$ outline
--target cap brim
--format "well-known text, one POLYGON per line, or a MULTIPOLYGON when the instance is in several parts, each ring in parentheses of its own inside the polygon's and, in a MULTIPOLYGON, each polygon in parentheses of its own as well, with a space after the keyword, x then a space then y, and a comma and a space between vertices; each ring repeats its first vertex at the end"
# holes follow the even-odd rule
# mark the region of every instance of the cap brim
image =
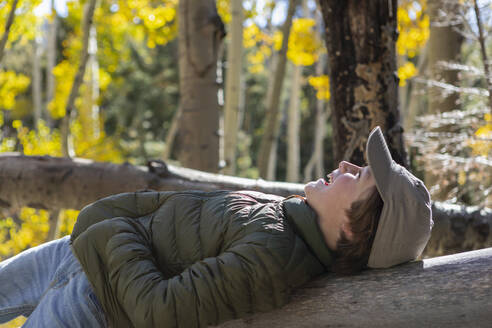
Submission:
POLYGON ((373 129, 369 135, 366 147, 366 154, 368 161, 368 163, 373 173, 378 190, 384 200, 387 193, 387 189, 390 184, 390 180, 392 169, 392 165, 393 161, 382 132, 379 126, 378 126, 373 129))

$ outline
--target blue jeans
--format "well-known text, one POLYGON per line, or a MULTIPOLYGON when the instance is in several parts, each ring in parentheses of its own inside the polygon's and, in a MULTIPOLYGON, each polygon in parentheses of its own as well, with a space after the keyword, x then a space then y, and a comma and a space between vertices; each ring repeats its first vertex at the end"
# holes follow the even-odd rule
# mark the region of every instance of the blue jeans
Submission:
POLYGON ((21 315, 28 317, 23 327, 88 327, 95 328, 107 326, 103 310, 92 289, 78 261, 73 254, 69 242, 69 235, 27 250, 11 258, 0 263, 0 323, 5 323, 21 315))

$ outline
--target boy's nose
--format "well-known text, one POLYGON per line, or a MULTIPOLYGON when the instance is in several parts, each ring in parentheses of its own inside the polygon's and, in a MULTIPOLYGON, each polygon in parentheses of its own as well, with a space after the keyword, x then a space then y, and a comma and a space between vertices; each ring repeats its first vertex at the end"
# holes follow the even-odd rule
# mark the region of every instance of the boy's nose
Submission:
POLYGON ((350 163, 346 161, 341 161, 339 164, 339 168, 342 173, 348 172, 353 173, 358 172, 356 171, 360 168, 357 165, 350 163))

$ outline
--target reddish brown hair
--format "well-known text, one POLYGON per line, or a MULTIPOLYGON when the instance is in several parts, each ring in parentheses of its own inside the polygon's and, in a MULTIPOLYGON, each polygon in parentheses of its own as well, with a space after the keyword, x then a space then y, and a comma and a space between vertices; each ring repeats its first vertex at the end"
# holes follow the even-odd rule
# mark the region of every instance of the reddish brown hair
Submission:
POLYGON ((346 212, 349 222, 349 227, 354 237, 350 241, 343 231, 336 245, 335 258, 332 268, 333 271, 339 274, 353 274, 360 271, 366 267, 376 232, 383 205, 383 201, 375 185, 367 192, 368 196, 354 201, 346 212))

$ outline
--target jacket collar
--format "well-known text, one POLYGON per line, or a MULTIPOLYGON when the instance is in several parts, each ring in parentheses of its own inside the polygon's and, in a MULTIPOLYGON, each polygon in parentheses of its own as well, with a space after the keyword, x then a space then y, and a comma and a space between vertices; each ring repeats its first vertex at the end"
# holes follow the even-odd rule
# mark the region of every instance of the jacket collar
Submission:
POLYGON ((330 268, 333 258, 332 251, 328 248, 318 223, 318 218, 315 212, 306 202, 303 198, 292 196, 285 199, 283 203, 284 207, 284 211, 289 221, 293 223, 296 231, 301 237, 322 264, 328 269, 330 268))

